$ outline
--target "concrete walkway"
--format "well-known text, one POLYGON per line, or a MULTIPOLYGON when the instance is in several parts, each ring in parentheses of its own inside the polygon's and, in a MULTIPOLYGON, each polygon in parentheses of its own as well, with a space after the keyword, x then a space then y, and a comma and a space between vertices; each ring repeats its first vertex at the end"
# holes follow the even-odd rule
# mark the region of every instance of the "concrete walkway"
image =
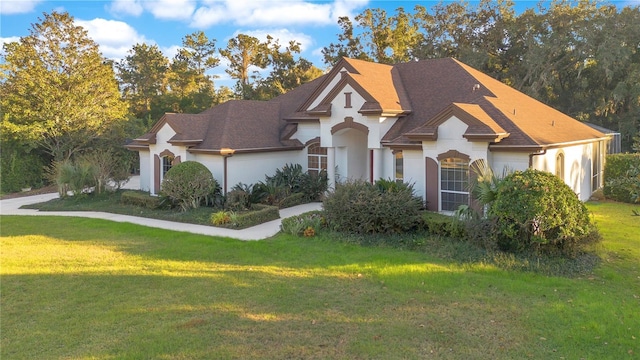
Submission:
POLYGON ((161 220, 101 212, 86 211, 64 211, 48 212, 29 209, 19 209, 24 205, 44 202, 58 197, 58 193, 52 193, 4 200, 0 200, 0 215, 54 216, 64 216, 94 218, 120 222, 126 222, 168 230, 181 231, 205 235, 227 237, 242 240, 259 240, 268 238, 279 232, 282 219, 310 211, 321 209, 321 203, 311 203, 280 210, 280 219, 275 220, 246 229, 238 230, 161 220))

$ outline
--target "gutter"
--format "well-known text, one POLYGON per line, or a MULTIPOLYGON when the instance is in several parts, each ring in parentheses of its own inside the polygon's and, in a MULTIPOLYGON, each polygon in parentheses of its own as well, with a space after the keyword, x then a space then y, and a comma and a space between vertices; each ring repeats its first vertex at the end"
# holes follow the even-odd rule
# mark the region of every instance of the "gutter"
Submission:
POLYGON ((537 152, 531 153, 529 155, 529 168, 532 168, 533 162, 533 157, 535 156, 539 156, 544 155, 547 153, 547 149, 546 148, 537 152))

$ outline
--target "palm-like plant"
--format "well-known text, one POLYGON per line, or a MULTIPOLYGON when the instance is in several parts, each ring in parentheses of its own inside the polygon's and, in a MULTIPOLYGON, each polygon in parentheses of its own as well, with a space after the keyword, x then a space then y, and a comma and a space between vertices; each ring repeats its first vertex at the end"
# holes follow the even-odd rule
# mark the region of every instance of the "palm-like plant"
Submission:
POLYGON ((497 176, 491 167, 487 163, 487 162, 481 159, 473 163, 471 169, 476 175, 474 181, 470 182, 470 191, 473 197, 479 201, 481 205, 483 205, 485 212, 492 202, 495 201, 498 187, 504 177, 512 171, 507 168, 504 169, 502 176, 497 176))

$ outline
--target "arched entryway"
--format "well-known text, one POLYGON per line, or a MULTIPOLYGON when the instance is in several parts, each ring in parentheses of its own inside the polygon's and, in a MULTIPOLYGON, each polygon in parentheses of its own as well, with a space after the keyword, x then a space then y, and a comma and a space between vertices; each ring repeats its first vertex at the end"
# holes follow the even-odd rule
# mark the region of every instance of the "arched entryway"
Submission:
POLYGON ((347 120, 343 123, 332 128, 332 143, 334 150, 336 173, 336 177, 339 181, 354 180, 369 180, 369 162, 368 135, 368 128, 361 124, 356 123, 347 120))

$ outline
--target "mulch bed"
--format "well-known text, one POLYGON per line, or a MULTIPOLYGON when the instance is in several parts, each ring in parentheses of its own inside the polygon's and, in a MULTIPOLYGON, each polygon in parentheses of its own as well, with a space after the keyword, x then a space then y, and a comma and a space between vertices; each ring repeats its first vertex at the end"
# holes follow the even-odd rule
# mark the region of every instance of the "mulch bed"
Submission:
POLYGON ((57 191, 57 186, 55 185, 50 185, 45 187, 24 192, 20 192, 7 194, 0 196, 0 200, 2 200, 22 197, 36 195, 52 193, 56 193, 57 191))

